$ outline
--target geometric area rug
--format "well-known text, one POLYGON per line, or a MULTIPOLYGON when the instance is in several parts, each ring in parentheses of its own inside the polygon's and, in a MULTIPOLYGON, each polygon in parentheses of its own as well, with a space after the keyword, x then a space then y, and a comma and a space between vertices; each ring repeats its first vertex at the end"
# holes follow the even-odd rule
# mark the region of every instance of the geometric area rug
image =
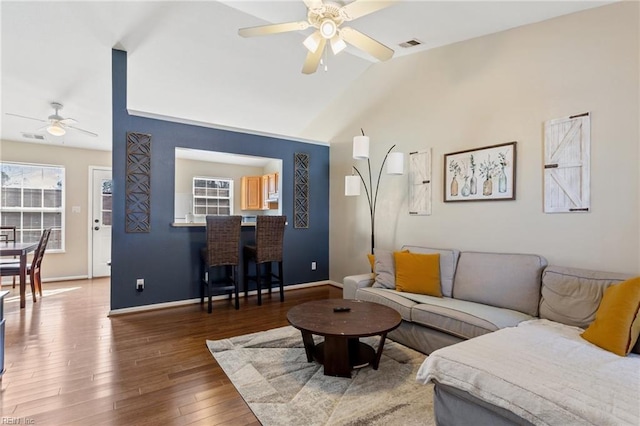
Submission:
MULTIPOLYGON (((323 375, 323 367, 316 362, 307 362, 300 331, 290 326, 215 341, 207 340, 209 350, 261 423, 266 426, 277 425, 297 425, 312 426, 319 425, 434 425, 433 412, 433 385, 422 385, 415 382, 416 372, 427 356, 390 340, 386 340, 378 371, 369 366, 352 371, 352 378, 331 377, 323 375)), ((377 349, 379 336, 360 339, 377 349)), ((322 341, 322 337, 313 335, 316 344, 322 341)))

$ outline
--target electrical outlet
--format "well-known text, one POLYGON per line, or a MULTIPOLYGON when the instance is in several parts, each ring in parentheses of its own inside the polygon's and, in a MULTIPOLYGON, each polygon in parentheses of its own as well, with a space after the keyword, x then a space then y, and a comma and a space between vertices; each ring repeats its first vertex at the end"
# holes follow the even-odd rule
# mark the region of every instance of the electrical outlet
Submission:
POLYGON ((315 271, 317 266, 317 265, 315 261, 311 263, 311 270, 315 271))
POLYGON ((142 292, 144 289, 144 279, 137 279, 136 284, 136 289, 138 292, 142 292))

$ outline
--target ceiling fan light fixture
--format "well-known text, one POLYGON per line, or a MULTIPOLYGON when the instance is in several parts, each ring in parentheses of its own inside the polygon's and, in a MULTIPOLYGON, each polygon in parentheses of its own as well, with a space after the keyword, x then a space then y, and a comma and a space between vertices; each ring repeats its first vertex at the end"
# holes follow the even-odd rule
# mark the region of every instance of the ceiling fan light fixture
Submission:
POLYGON ((337 29, 336 23, 331 19, 326 19, 321 22, 321 23, 319 27, 320 32, 322 36, 323 37, 328 40, 333 38, 336 35, 337 29))
POLYGON ((48 133, 54 136, 63 136, 66 132, 66 130, 58 123, 52 123, 51 125, 46 128, 48 129, 46 129, 48 133))
POLYGON ((322 37, 318 31, 315 31, 303 41, 303 45, 312 53, 315 53, 319 47, 320 41, 322 37))
POLYGON ((332 51, 334 55, 337 55, 347 47, 347 44, 337 35, 332 38, 330 42, 332 51))

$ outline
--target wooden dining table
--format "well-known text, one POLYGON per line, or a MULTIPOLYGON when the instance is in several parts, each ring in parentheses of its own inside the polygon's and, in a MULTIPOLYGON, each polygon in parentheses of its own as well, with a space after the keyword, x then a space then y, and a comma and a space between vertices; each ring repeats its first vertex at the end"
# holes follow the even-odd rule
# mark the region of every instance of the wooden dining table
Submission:
POLYGON ((24 308, 26 303, 26 284, 27 262, 27 255, 36 249, 39 243, 38 241, 29 243, 11 242, 0 242, 0 256, 19 256, 20 268, 19 282, 20 284, 20 308, 24 308))

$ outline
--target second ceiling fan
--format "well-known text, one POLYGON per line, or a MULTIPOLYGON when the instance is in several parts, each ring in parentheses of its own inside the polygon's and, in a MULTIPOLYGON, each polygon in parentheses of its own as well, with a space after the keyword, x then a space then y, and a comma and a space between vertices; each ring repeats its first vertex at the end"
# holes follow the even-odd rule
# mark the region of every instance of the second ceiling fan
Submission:
POLYGON ((301 21, 266 25, 239 29, 239 35, 246 37, 258 36, 303 30, 312 27, 317 29, 302 42, 309 51, 301 71, 305 74, 313 74, 317 69, 328 41, 334 54, 338 53, 344 49, 348 43, 382 61, 389 60, 393 56, 394 51, 381 43, 362 33, 350 27, 342 27, 343 22, 347 22, 390 6, 398 0, 379 1, 375 0, 356 0, 351 3, 341 6, 329 2, 325 3, 321 0, 303 0, 308 10, 306 21, 301 21))

